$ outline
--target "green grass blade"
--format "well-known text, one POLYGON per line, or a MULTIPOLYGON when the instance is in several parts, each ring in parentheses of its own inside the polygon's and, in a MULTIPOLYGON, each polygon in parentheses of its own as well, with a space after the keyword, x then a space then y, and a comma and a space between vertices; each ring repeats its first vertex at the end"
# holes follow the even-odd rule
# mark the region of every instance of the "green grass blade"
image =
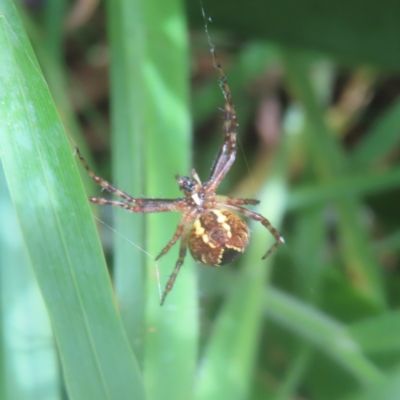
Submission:
POLYGON ((44 303, 31 267, 21 234, 20 229, 9 193, 2 166, 0 162, 0 218, 2 222, 0 226, 0 300, 2 335, 3 340, 0 342, 2 358, 1 363, 4 369, 0 375, 2 382, 3 392, 0 398, 4 400, 13 400, 56 399, 61 398, 60 385, 60 374, 54 340, 50 323, 44 303))
POLYGON ((274 400, 284 400, 293 398, 295 392, 302 380, 312 360, 313 352, 310 346, 303 346, 299 353, 296 357, 291 363, 286 373, 283 381, 280 385, 276 394, 271 398, 274 400))
MULTIPOLYGON (((50 9, 45 10, 47 22, 46 26, 48 30, 44 34, 41 30, 39 24, 35 23, 34 19, 26 12, 25 8, 20 8, 19 13, 29 37, 51 93, 54 102, 58 111, 60 119, 65 129, 68 133, 68 138, 72 147, 78 146, 81 151, 85 156, 86 161, 93 167, 94 167, 91 155, 86 152, 87 146, 82 134, 81 128, 68 97, 68 86, 66 76, 66 70, 61 52, 63 48, 63 25, 57 21, 64 18, 63 13, 62 0, 57 4, 53 1, 48 6, 50 9), (51 15, 56 12, 57 16, 51 21, 51 15), (44 36, 47 40, 43 40, 44 36)), ((96 185, 84 169, 80 167, 79 172, 86 188, 92 189, 96 185)))
MULTIPOLYGON (((308 122, 307 131, 307 142, 315 174, 320 182, 330 182, 343 177, 349 172, 349 163, 344 152, 323 119, 323 110, 319 103, 310 78, 310 64, 305 56, 295 51, 286 52, 285 63, 289 81, 293 90, 300 99, 304 107, 308 122)), ((338 228, 340 235, 342 254, 347 272, 355 289, 376 307, 384 309, 386 301, 382 283, 382 278, 378 260, 372 250, 372 245, 360 212, 362 208, 361 202, 356 197, 342 198, 334 203, 338 217, 338 228)))
POLYGON ((383 116, 382 115, 365 136, 361 143, 356 148, 352 156, 352 161, 356 167, 362 169, 368 167, 390 151, 400 142, 400 100, 398 100, 383 116))
MULTIPOLYGON (((174 174, 187 175, 191 166, 191 131, 188 84, 189 80, 188 47, 186 22, 182 1, 172 0, 161 2, 143 0, 145 30, 152 39, 147 42, 143 77, 146 88, 146 150, 145 169, 147 173, 147 182, 146 195, 158 197, 181 197, 174 174)), ((152 399, 167 400, 185 400, 192 397, 195 375, 195 364, 197 359, 198 329, 197 293, 192 259, 188 254, 176 282, 163 307, 159 307, 158 283, 154 273, 154 261, 148 261, 147 310, 146 364, 145 377, 148 390, 152 399)), ((147 228, 148 249, 152 255, 157 255, 172 237, 178 220, 178 215, 171 213, 148 216, 147 228)), ((159 261, 162 291, 178 258, 178 243, 170 252, 159 261)))
MULTIPOLYGON (((323 261, 323 250, 327 234, 325 225, 322 217, 323 211, 319 206, 302 211, 304 212, 298 215, 295 232, 293 239, 288 241, 293 259, 297 260, 294 267, 296 275, 294 278, 298 291, 302 297, 314 303, 321 301, 324 276, 323 261)), ((300 386, 313 360, 314 350, 308 343, 302 343, 295 357, 291 362, 279 387, 273 399, 276 400, 280 399, 282 400, 293 397, 300 386)))
MULTIPOLYGON (((141 12, 140 3, 124 1, 107 1, 108 33, 111 52, 111 94, 113 174, 113 183, 134 196, 143 196, 145 188, 144 153, 145 132, 144 109, 144 91, 141 70, 143 66, 143 34, 141 26, 141 12)), ((117 233, 114 236, 114 280, 122 319, 131 345, 141 364, 142 362, 144 345, 145 273, 145 216, 140 214, 128 215, 126 210, 116 208, 112 210, 114 217, 114 226, 117 233)), ((103 210, 99 210, 100 216, 103 210)))
POLYGON ((349 371, 363 383, 370 383, 377 382, 382 379, 383 375, 363 354, 358 344, 352 337, 343 325, 329 317, 323 314, 316 309, 290 297, 270 287, 265 293, 265 310, 268 317, 272 319, 277 323, 287 328, 297 335, 302 337, 313 346, 322 351, 349 371))
POLYGON ((382 173, 350 173, 346 176, 328 182, 324 182, 311 185, 310 184, 299 187, 293 190, 289 199, 288 206, 288 210, 296 210, 333 201, 337 201, 343 198, 351 196, 362 196, 369 195, 398 188, 400 179, 400 168, 396 167, 388 170, 382 173))
POLYGON ((349 325, 348 330, 349 332, 359 344, 365 352, 372 354, 379 353, 384 353, 388 354, 400 351, 400 337, 398 333, 400 330, 400 311, 396 310, 387 313, 359 321, 349 325))
POLYGON ((2 0, 0 20, 0 52, 2 59, 0 70, 1 85, 0 90, 0 151, 11 195, 15 206, 30 259, 51 319, 62 363, 67 388, 71 399, 143 399, 143 390, 135 358, 131 352, 114 304, 111 287, 97 235, 79 176, 68 144, 46 85, 12 2, 2 0))
MULTIPOLYGON (((186 22, 181 2, 177 0, 159 1, 109 1, 109 32, 112 49, 113 143, 115 183, 135 196, 174 198, 181 196, 174 174, 185 175, 189 173, 191 153, 189 101, 189 61, 186 22)), ((117 290, 125 324, 133 347, 143 360, 143 372, 149 399, 187 399, 191 397, 194 383, 194 372, 197 353, 197 318, 195 281, 190 256, 187 257, 174 287, 162 308, 160 302, 156 267, 159 266, 161 291, 172 271, 178 257, 178 243, 156 263, 153 259, 172 237, 179 218, 177 213, 163 213, 142 216, 116 211, 116 230, 150 253, 151 258, 130 244, 116 238, 116 260, 115 269, 117 290), (146 277, 147 285, 143 288, 143 266, 146 266, 146 277), (145 324, 138 325, 145 317, 145 324)))
POLYGON ((400 391, 400 371, 397 369, 394 373, 390 373, 388 377, 377 384, 368 386, 362 393, 362 394, 351 396, 346 397, 345 400, 373 400, 377 399, 384 400, 393 400, 398 398, 400 391))

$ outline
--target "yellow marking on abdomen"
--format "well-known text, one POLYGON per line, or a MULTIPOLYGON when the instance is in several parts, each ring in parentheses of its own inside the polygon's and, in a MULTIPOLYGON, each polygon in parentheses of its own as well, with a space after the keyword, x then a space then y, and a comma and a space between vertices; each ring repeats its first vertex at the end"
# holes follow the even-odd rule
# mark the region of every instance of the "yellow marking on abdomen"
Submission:
POLYGON ((197 236, 201 236, 203 235, 205 231, 204 226, 203 228, 199 219, 197 219, 194 224, 195 232, 195 233, 197 236))
POLYGON ((232 237, 231 228, 231 226, 229 224, 225 223, 223 223, 222 226, 227 232, 227 236, 230 238, 232 237))
POLYGON ((209 236, 207 234, 203 234, 202 237, 203 242, 207 244, 212 248, 216 248, 216 247, 211 241, 210 243, 209 236))
POLYGON ((217 210, 212 210, 212 211, 217 217, 217 222, 222 223, 224 223, 227 219, 228 218, 224 215, 223 215, 221 211, 217 210))

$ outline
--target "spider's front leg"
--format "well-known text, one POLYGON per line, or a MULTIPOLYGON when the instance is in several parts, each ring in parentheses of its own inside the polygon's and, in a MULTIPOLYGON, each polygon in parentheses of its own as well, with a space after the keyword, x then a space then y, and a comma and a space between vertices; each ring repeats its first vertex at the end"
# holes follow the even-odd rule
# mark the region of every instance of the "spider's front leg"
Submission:
POLYGON ((139 198, 131 198, 135 200, 134 205, 122 201, 105 199, 106 198, 94 197, 88 197, 88 200, 93 203, 104 205, 109 205, 114 206, 121 207, 131 212, 138 213, 154 213, 161 212, 178 211, 182 211, 185 205, 185 199, 161 199, 139 198))
POLYGON ((211 50, 215 63, 217 69, 220 76, 220 84, 225 98, 224 113, 224 142, 212 167, 211 174, 209 179, 204 186, 207 193, 215 192, 217 188, 231 167, 236 157, 237 123, 237 117, 234 105, 233 105, 231 92, 225 75, 215 52, 214 46, 211 50))
POLYGON ((84 167, 95 182, 108 191, 122 198, 127 201, 111 200, 99 197, 88 197, 88 200, 93 203, 104 205, 110 205, 120 207, 132 212, 139 213, 167 212, 170 211, 183 211, 185 204, 185 198, 170 199, 135 198, 123 191, 117 188, 107 181, 95 174, 88 165, 77 147, 76 146, 75 151, 78 155, 84 167))
MULTIPOLYGON (((86 161, 80 152, 78 147, 75 147, 75 152, 78 156, 82 164, 87 171, 90 176, 95 182, 108 191, 120 197, 129 202, 133 203, 135 202, 135 198, 134 198, 125 192, 113 186, 112 184, 100 177, 95 174, 88 165, 86 161)), ((104 204, 111 204, 109 203, 101 203, 104 204)))

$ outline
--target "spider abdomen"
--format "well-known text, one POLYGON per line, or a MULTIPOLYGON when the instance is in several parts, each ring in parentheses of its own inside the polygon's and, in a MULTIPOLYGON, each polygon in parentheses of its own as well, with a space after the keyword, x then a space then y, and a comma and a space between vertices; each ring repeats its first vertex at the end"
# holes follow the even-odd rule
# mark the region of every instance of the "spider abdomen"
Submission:
POLYGON ((248 244, 250 233, 246 223, 238 216, 232 212, 213 209, 204 213, 194 222, 189 235, 188 246, 193 258, 198 262, 210 266, 220 266, 231 262, 244 252, 248 244))

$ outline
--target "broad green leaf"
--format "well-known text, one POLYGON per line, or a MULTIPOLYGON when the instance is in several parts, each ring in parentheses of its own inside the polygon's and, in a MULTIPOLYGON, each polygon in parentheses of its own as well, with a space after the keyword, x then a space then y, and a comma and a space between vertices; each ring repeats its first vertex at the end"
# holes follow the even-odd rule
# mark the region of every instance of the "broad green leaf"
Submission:
POLYGON ((54 340, 50 323, 44 303, 31 267, 10 196, 1 163, 0 164, 0 227, 0 301, 1 335, 0 350, 2 369, 0 376, 2 390, 1 400, 32 400, 36 399, 53 400, 61 398, 60 385, 60 374, 54 340))
POLYGON ((29 257, 50 316, 61 360, 67 389, 71 399, 117 399, 144 398, 142 383, 136 361, 131 351, 117 312, 107 271, 93 221, 73 157, 39 66, 18 18, 13 2, 2 0, 0 20, 0 53, 2 57, 0 76, 2 83, 0 90, 0 151, 12 199, 16 210, 29 257))

